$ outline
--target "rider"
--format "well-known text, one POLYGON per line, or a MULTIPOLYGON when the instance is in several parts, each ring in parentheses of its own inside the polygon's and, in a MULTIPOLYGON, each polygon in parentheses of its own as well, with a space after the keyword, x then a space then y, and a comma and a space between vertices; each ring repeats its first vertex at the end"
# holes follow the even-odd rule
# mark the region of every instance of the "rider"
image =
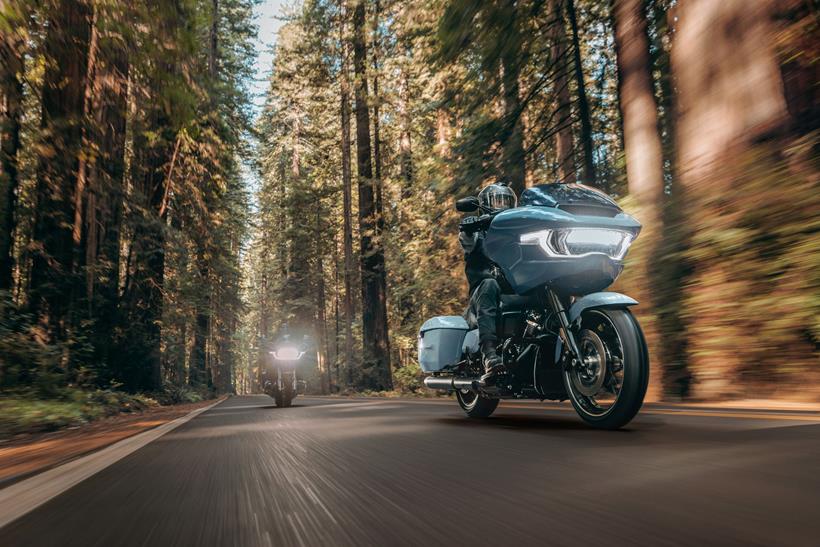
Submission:
MULTIPOLYGON (((490 384, 497 374, 504 371, 503 359, 497 353, 498 333, 497 319, 500 305, 501 289, 493 273, 493 265, 484 250, 484 231, 468 231, 461 229, 459 239, 465 253, 465 271, 469 285, 470 299, 467 312, 468 320, 478 325, 480 345, 485 373, 480 380, 490 384)), ((502 179, 483 188, 478 195, 479 203, 485 212, 496 212, 517 206, 517 195, 502 179)))

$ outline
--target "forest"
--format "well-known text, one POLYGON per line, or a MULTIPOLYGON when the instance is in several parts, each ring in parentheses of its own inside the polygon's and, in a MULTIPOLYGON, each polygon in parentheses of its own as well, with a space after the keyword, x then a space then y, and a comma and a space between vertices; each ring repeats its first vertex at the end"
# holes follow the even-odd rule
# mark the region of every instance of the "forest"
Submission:
POLYGON ((255 0, 0 0, 0 391, 20 397, 52 399, 95 390, 158 394, 177 400, 191 393, 255 392, 271 341, 283 324, 310 337, 312 352, 302 371, 311 392, 422 392, 416 353, 417 330, 426 317, 463 312, 468 297, 454 201, 503 176, 518 193, 535 183, 582 183, 608 193, 645 226, 615 287, 640 299, 636 312, 650 344, 652 398, 703 400, 747 397, 816 399, 820 394, 820 220, 818 60, 820 53, 817 0, 306 0, 287 9, 278 35, 264 105, 256 115, 249 90, 256 54, 255 0))

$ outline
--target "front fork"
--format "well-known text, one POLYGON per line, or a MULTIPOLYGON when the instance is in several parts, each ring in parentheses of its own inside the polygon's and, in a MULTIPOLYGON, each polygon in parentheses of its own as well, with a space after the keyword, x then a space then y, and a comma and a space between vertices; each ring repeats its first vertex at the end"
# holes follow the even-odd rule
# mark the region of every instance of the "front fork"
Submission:
POLYGON ((281 367, 277 366, 276 369, 277 374, 276 383, 277 387, 280 391, 284 390, 286 381, 290 381, 292 390, 295 393, 297 389, 296 371, 289 371, 287 375, 283 374, 281 367), (288 375, 288 378, 284 377, 288 375))
POLYGON ((560 326, 559 333, 564 343, 564 348, 569 354, 568 358, 564 361, 565 370, 576 366, 581 362, 581 353, 571 329, 567 311, 558 295, 551 289, 547 287, 546 291, 548 302, 553 312, 558 319, 560 326))

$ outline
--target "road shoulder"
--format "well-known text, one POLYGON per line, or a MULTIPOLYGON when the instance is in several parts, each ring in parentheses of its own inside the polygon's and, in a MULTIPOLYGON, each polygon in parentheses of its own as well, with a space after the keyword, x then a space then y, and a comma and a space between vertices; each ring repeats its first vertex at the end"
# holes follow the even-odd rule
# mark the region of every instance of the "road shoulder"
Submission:
POLYGON ((124 414, 96 421, 77 428, 60 430, 55 432, 19 436, 0 444, 0 489, 78 458, 102 449, 120 441, 170 422, 201 408, 212 405, 222 399, 216 399, 201 402, 153 408, 135 414, 124 414))

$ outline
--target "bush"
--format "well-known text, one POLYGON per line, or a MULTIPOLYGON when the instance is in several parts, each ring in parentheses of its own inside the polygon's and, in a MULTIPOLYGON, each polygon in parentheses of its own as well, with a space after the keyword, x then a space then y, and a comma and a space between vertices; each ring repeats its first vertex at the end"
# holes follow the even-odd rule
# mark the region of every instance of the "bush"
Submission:
POLYGON ((206 391, 202 391, 194 389, 188 386, 166 385, 161 393, 157 395, 161 404, 166 405, 193 403, 199 402, 209 397, 210 394, 206 391))
POLYGON ((138 412, 157 405, 157 401, 144 395, 136 395, 110 390, 85 391, 71 388, 62 388, 54 399, 42 399, 37 397, 37 392, 33 390, 16 392, 5 396, 0 400, 0 439, 17 434, 51 431, 66 427, 75 427, 97 419, 122 413, 138 412))
POLYGON ((393 374, 394 388, 403 393, 416 393, 423 388, 423 374, 418 364, 414 362, 403 367, 395 369, 393 374))

